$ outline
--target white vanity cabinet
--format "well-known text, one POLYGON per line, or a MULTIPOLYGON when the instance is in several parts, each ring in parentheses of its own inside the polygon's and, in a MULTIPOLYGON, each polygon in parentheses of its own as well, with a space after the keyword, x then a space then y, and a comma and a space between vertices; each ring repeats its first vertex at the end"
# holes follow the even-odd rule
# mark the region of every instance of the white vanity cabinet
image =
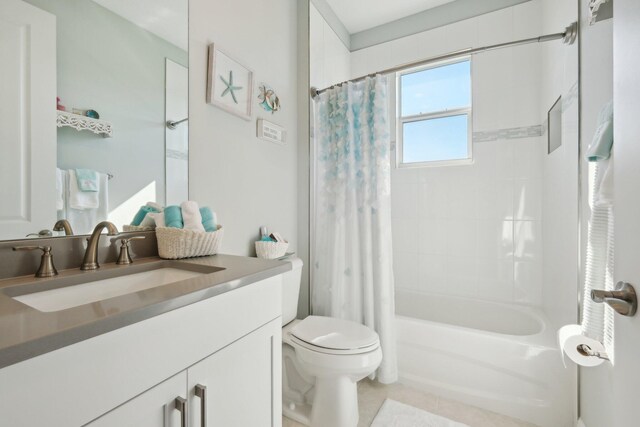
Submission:
POLYGON ((94 421, 89 423, 88 426, 95 427, 113 427, 117 426, 128 427, 156 427, 160 426, 169 427, 180 427, 182 414, 175 408, 175 401, 178 396, 185 398, 186 390, 187 372, 183 371, 118 407, 94 421))
POLYGON ((278 333, 281 329, 281 322, 276 319, 178 374, 168 379, 88 424, 92 427, 130 426, 141 427, 207 427, 224 426, 269 427, 277 425, 275 417, 280 418, 281 407, 274 407, 274 398, 280 389, 280 376, 272 378, 280 363, 280 346, 274 345, 279 338, 278 333))
POLYGON ((281 276, 275 276, 156 316, 7 367, 0 370, 0 424, 15 427, 25 426, 70 427, 87 425, 93 427, 235 427, 281 426, 281 276), (184 399, 185 417, 176 408, 176 398, 184 399), (195 393, 199 386, 205 386, 207 391, 195 393))
POLYGON ((268 427, 280 425, 282 416, 281 403, 281 333, 282 321, 278 319, 198 363, 188 370, 189 409, 190 427, 236 426, 241 427, 268 427))

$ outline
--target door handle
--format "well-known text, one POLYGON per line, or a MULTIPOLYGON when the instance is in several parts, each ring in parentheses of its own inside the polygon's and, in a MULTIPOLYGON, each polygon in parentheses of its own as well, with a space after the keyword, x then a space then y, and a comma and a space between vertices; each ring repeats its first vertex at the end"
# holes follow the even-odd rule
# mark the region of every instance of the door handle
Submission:
POLYGON ((201 400, 200 413, 201 427, 207 427, 206 413, 207 391, 207 387, 198 383, 195 387, 195 395, 201 400))
POLYGON ((591 290, 591 296, 592 300, 597 303, 605 303, 612 307, 618 313, 625 316, 632 316, 636 313, 638 304, 636 292, 631 284, 622 281, 618 281, 613 291, 597 290, 591 290))
POLYGON ((187 427, 187 400, 182 397, 179 396, 175 398, 174 403, 174 408, 180 412, 180 426, 183 427, 187 427))

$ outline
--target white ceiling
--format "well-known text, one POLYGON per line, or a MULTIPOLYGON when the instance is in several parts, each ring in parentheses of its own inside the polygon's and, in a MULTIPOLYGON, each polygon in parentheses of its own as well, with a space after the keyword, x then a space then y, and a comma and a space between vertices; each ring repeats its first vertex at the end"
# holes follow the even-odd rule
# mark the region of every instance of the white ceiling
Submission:
POLYGON ((188 0, 182 0, 92 0, 95 2, 146 30, 171 43, 185 50, 188 50, 188 0))
POLYGON ((455 0, 326 0, 345 27, 352 34, 384 24, 454 1, 455 0))

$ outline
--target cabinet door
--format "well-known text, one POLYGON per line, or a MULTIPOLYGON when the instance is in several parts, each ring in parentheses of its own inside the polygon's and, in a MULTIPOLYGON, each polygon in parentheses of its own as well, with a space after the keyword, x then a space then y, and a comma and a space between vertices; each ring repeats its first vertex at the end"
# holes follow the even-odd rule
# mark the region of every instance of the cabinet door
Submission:
POLYGON ((281 420, 281 319, 277 318, 193 366, 188 371, 190 408, 190 427, 280 427, 281 420), (206 386, 206 392, 196 391, 206 386), (204 408, 205 419, 201 416, 204 408))
POLYGON ((183 371, 159 384, 91 422, 86 426, 97 427, 185 427, 181 421, 181 413, 176 407, 175 402, 178 397, 186 399, 187 372, 183 371))

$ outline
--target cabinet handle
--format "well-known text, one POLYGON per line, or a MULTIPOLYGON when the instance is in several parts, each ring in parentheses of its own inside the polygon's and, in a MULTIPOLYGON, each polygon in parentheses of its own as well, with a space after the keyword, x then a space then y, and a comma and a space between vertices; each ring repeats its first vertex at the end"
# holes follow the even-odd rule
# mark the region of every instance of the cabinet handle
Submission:
POLYGON ((174 401, 175 409, 179 411, 180 413, 180 423, 181 427, 187 427, 187 403, 186 399, 182 398, 183 397, 177 396, 174 401))
POLYGON ((206 414, 206 405, 207 397, 206 399, 207 387, 200 384, 195 385, 195 395, 201 399, 201 417, 200 415, 201 423, 201 427, 207 427, 206 414))

